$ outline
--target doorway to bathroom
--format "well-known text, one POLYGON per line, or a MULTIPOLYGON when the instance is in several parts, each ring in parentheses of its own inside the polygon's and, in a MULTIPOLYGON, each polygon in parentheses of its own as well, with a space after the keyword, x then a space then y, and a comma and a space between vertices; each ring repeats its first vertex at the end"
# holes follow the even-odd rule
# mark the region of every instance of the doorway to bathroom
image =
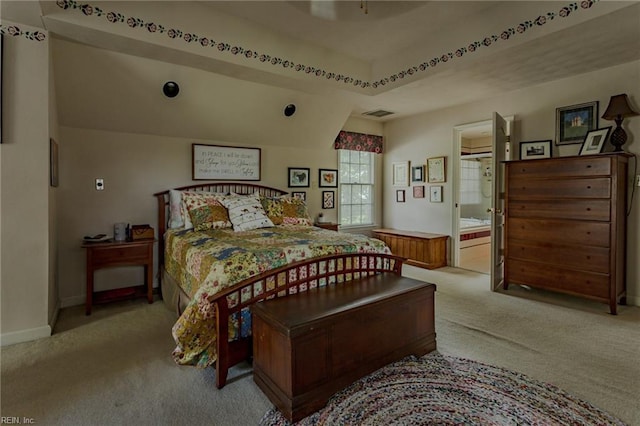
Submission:
POLYGON ((496 290, 504 285, 504 228, 505 224, 504 205, 504 162, 510 160, 510 138, 514 129, 515 116, 502 117, 499 113, 493 112, 492 119, 454 127, 453 153, 453 192, 454 202, 452 228, 451 265, 483 273, 490 275, 491 289, 496 290))
POLYGON ((457 227, 456 252, 457 256, 454 265, 461 268, 483 273, 490 274, 491 268, 491 219, 493 174, 492 165, 492 129, 493 125, 492 120, 457 127, 458 144, 457 153, 457 180, 457 188, 456 213, 454 220, 457 227))
POLYGON ((491 211, 492 201, 491 194, 493 173, 492 166, 492 123, 490 120, 462 130, 460 134, 460 141, 458 177, 458 228, 459 232, 458 245, 458 267, 486 274, 491 273, 491 211))

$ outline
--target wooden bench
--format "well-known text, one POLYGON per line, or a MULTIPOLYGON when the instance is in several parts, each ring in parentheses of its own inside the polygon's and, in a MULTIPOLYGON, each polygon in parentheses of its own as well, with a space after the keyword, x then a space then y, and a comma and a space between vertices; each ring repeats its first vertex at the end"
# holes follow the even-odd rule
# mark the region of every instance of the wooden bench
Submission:
POLYGON ((405 263, 411 265, 428 269, 434 269, 447 266, 447 241, 449 237, 446 235, 384 228, 372 230, 373 236, 385 242, 389 247, 394 255, 407 258, 405 263))
POLYGON ((291 422, 295 422, 322 408, 333 394, 360 378, 390 363, 411 355, 421 356, 436 349, 434 318, 434 285, 387 272, 354 280, 347 285, 329 285, 286 297, 267 300, 252 306, 253 321, 254 381, 291 422))

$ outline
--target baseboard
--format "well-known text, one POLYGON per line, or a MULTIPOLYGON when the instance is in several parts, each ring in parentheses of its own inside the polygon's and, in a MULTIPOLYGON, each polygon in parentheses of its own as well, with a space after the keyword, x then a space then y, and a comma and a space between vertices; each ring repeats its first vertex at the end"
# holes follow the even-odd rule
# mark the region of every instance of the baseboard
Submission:
POLYGON ((6 333, 0 334, 0 346, 6 346, 29 341, 35 340, 46 337, 50 337, 52 329, 50 325, 46 326, 13 332, 6 333))
POLYGON ((72 296, 74 297, 70 297, 62 299, 61 298, 60 304, 60 308, 64 308, 81 305, 85 304, 86 300, 86 296, 72 296))
POLYGON ((630 305, 640 307, 640 296, 636 297, 636 296, 631 297, 629 295, 627 298, 627 305, 630 305))

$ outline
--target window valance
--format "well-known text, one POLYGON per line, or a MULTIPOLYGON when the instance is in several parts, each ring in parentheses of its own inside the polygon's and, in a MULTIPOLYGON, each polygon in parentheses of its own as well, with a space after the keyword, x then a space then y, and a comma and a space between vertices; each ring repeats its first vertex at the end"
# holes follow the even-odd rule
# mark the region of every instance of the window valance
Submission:
POLYGON ((341 131, 336 138, 334 145, 335 149, 341 149, 379 153, 383 152, 383 136, 365 134, 345 131, 341 131))

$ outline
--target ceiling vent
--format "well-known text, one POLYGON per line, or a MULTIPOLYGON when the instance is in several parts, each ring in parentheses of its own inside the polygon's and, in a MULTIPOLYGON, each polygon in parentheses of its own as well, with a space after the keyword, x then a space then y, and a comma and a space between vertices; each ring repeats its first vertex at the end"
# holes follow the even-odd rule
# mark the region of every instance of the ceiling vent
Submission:
POLYGON ((376 110, 372 111, 364 112, 363 115, 373 116, 378 117, 383 117, 385 116, 394 114, 394 113, 389 111, 383 110, 376 110))

